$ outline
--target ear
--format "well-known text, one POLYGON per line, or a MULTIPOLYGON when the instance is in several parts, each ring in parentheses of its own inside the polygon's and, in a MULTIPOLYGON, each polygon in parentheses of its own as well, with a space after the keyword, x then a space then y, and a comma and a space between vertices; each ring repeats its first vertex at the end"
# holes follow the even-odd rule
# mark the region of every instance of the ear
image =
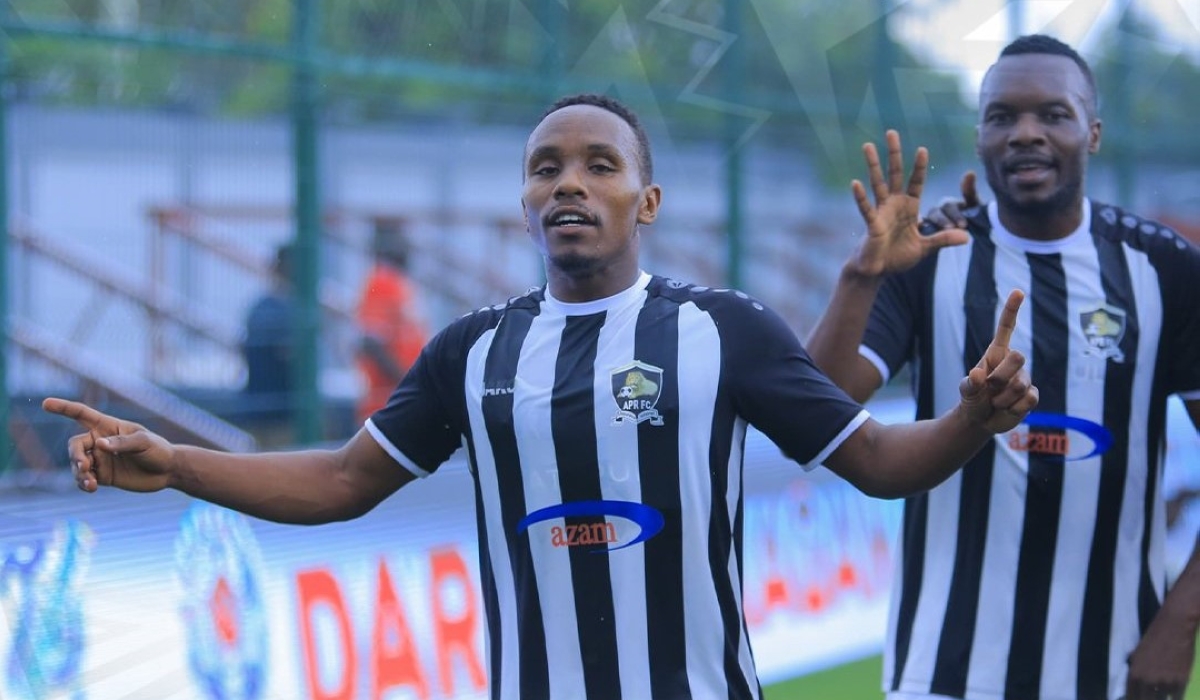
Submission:
POLYGON ((529 219, 528 210, 526 206, 523 198, 521 198, 520 202, 522 214, 522 217, 527 233, 531 233, 529 225, 529 219))
POLYGON ((1099 151, 1101 143, 1102 123, 1100 119, 1097 118, 1092 120, 1089 125, 1088 154, 1095 154, 1099 151))
POLYGON ((655 184, 651 184, 643 189, 642 196, 638 211, 637 220, 639 224, 651 225, 656 219, 661 201, 662 193, 661 187, 655 184))

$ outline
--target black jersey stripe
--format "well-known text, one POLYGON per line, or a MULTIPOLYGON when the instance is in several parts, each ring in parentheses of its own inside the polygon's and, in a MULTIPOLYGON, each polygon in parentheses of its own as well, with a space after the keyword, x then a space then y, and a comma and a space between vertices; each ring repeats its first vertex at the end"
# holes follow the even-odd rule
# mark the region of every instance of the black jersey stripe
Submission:
MULTIPOLYGON (((990 442, 965 464, 960 477, 960 503, 973 503, 975 507, 958 509, 956 546, 950 589, 931 684, 931 692, 961 698, 966 692, 969 663, 979 613, 980 593, 989 519, 990 495, 994 468, 995 442, 990 442)), ((994 335, 996 312, 999 301, 995 276, 995 245, 990 238, 979 238, 973 246, 964 296, 965 332, 961 361, 964 374, 977 364, 988 348, 994 335)))
POLYGON ((730 550, 731 542, 727 533, 733 532, 735 543, 742 535, 741 525, 742 509, 740 494, 732 523, 728 510, 730 461, 735 447, 733 441, 736 416, 724 380, 718 384, 718 395, 714 405, 709 452, 710 491, 711 495, 709 525, 709 565, 722 623, 724 641, 723 664, 727 684, 729 700, 749 700, 754 697, 741 667, 739 651, 743 633, 738 593, 727 573, 731 556, 740 556, 740 552, 730 550))
POLYGON ((692 697, 687 675, 678 671, 686 668, 686 633, 684 621, 684 566, 681 547, 683 526, 680 489, 678 404, 679 398, 679 305, 661 297, 652 297, 638 315, 635 333, 634 358, 662 369, 662 381, 657 407, 665 418, 662 426, 644 422, 637 425, 641 492, 644 503, 659 511, 665 517, 662 532, 644 544, 648 647, 651 685, 649 696, 686 700, 692 697))
MULTIPOLYGON (((895 633, 892 651, 893 665, 890 687, 894 692, 900 689, 911 646, 916 609, 924 577, 925 549, 928 511, 928 495, 923 493, 906 499, 902 517, 898 574, 900 593, 896 608, 895 633)), ((918 354, 913 367, 917 420, 933 416, 935 363, 932 349, 934 345, 934 325, 933 314, 918 314, 916 322, 920 328, 915 343, 915 349, 918 354)), ((924 264, 932 265, 935 272, 928 275, 922 287, 917 290, 917 299, 912 300, 914 308, 928 308, 934 292, 937 258, 924 264)))
MULTIPOLYGON (((1005 696, 1011 700, 1037 698, 1040 691, 1052 573, 1061 511, 1064 455, 1029 452, 1025 507, 1016 582, 1014 617, 1005 696)), ((1060 254, 1026 254, 1031 273, 1032 381, 1039 389, 1039 411, 1065 415, 1067 408, 1066 393, 1068 376, 1061 368, 1068 367, 1067 352, 1069 345, 1066 277, 1060 254)), ((1037 428, 1047 433, 1062 435, 1063 429, 1037 428)))
MULTIPOLYGON (((1113 431, 1114 443, 1102 457, 1096 520, 1089 557, 1080 630, 1077 670, 1077 691, 1080 698, 1105 697, 1112 672, 1110 668, 1109 645, 1112 627, 1114 579, 1113 563, 1116 559, 1119 519, 1127 473, 1128 431, 1113 431)), ((1108 360, 1105 375, 1103 424, 1107 426, 1127 425, 1131 417, 1129 401, 1134 382, 1138 336, 1133 293, 1128 266, 1119 242, 1109 237, 1095 237, 1100 268, 1106 272, 1101 278, 1107 304, 1126 310, 1126 331, 1120 343, 1123 361, 1108 360)))
MULTIPOLYGON (((477 517, 476 524, 481 591, 488 631, 502 629, 499 604, 499 594, 492 563, 485 524, 485 518, 477 517)), ((493 634, 489 639, 489 679, 490 691, 489 696, 491 700, 500 700, 500 694, 502 674, 502 640, 500 634, 493 634)), ((470 432, 468 428, 466 444, 468 464, 473 477, 474 492, 476 513, 483 514, 485 505, 483 489, 478 473, 478 465, 474 440, 469 438, 470 432)))
MULTIPOLYGON (((511 563, 516 597, 518 636, 525 644, 545 648, 545 630, 536 575, 528 543, 528 531, 518 534, 518 523, 526 513, 524 485, 513 419, 513 398, 511 394, 500 393, 482 402, 482 410, 495 463, 501 515, 511 563)), ((485 362, 484 379, 486 387, 510 386, 516 374, 521 348, 528 334, 536 313, 509 313, 498 326, 485 362)), ((545 653, 520 653, 519 658, 521 696, 532 698, 549 697, 549 671, 545 653)), ((494 626, 490 626, 490 644, 499 648, 502 637, 498 610, 494 626)), ((493 688, 501 687, 498 675, 490 680, 493 688)), ((487 538, 481 536, 480 542, 485 543, 487 538)))
MULTIPOLYGON (((595 431, 579 431, 571 426, 596 425, 594 394, 595 367, 600 329, 604 325, 606 313, 567 317, 556 362, 551 404, 551 428, 563 503, 597 501, 603 499, 595 431)), ((611 574, 607 552, 589 547, 572 547, 569 553, 571 573, 575 591, 575 604, 586 693, 587 698, 609 698, 619 700, 621 694, 611 574)), ((566 524, 578 526, 604 523, 604 516, 568 516, 566 524)))

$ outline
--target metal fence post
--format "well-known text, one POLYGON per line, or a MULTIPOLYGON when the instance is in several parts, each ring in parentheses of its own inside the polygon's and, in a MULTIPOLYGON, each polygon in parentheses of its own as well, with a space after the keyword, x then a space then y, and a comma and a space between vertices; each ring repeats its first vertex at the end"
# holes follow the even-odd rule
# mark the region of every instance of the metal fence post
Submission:
MULTIPOLYGON (((9 226, 8 217, 8 162, 7 139, 8 76, 9 69, 7 33, 0 30, 0 224, 5 234, 4 244, 0 246, 0 344, 0 385, 4 390, 4 397, 0 404, 0 477, 11 469, 13 458, 13 442, 10 430, 11 394, 8 390, 8 359, 11 346, 9 339, 9 322, 10 318, 9 297, 10 277, 8 267, 9 226)), ((7 2, 0 2, 0 24, 8 20, 9 8, 7 2)))
POLYGON ((319 91, 316 66, 316 55, 320 38, 319 3, 312 0, 294 0, 293 42, 297 57, 293 67, 293 86, 291 118, 293 134, 293 165, 295 173, 295 241, 297 310, 298 320, 294 339, 295 358, 292 396, 294 439, 300 443, 319 440, 322 436, 322 403, 319 387, 318 339, 320 332, 320 315, 318 293, 320 276, 319 251, 322 224, 319 175, 319 136, 317 122, 319 91))

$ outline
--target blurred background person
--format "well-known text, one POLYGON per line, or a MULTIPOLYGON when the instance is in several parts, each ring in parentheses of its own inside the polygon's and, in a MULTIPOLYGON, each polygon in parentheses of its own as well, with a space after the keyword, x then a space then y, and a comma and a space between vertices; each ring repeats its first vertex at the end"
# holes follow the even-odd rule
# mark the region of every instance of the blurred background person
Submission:
POLYGON ((246 420, 262 446, 279 446, 291 440, 291 394, 294 388, 292 347, 296 316, 293 270, 294 250, 289 242, 277 247, 271 266, 269 286, 264 293, 249 309, 245 318, 242 351, 246 369, 246 380, 244 388, 246 420))
POLYGON ((428 330, 420 309, 419 294, 408 273, 410 246, 405 237, 402 222, 395 219, 377 219, 375 225, 372 242, 373 265, 362 288, 356 312, 356 319, 362 332, 357 350, 357 362, 364 384, 363 392, 356 408, 356 419, 361 424, 373 412, 383 407, 391 393, 416 359, 428 338, 428 330))

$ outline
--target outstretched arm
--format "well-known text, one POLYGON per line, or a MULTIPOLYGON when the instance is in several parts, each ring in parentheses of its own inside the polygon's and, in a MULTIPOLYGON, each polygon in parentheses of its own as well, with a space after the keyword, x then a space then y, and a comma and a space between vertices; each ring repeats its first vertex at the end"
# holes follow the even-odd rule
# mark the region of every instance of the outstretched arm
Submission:
POLYGON ((76 482, 83 491, 94 492, 101 486, 112 486, 130 491, 149 492, 171 487, 195 497, 260 518, 280 522, 314 524, 349 519, 364 514, 396 490, 413 479, 413 475, 389 457, 368 433, 360 431, 339 449, 247 454, 226 453, 187 445, 175 445, 138 424, 111 416, 82 403, 49 397, 43 403, 43 410, 75 420, 85 431, 69 439, 68 452, 76 482))
POLYGON ((1008 347, 1024 295, 1014 289, 1002 310, 996 333, 985 354, 960 383, 960 404, 940 418, 887 426, 870 419, 832 453, 825 465, 869 495, 888 498, 909 496, 936 486, 958 469, 995 435, 1013 429, 1038 403, 1038 390, 1030 382, 1022 354, 1008 347))
MULTIPOLYGON (((1183 698, 1195 660, 1195 646, 1200 623, 1200 541, 1198 541, 1187 564, 1164 599, 1163 604, 1130 657, 1126 691, 1126 700, 1143 700, 1162 697, 1183 698)), ((1185 408, 1194 426, 1200 431, 1200 400, 1185 401, 1185 408)))
POLYGON ((859 355, 858 350, 879 286, 887 275, 905 271, 939 248, 966 243, 969 234, 959 229, 948 229, 924 236, 918 231, 920 198, 924 186, 928 163, 927 150, 919 147, 907 185, 904 180, 904 166, 899 135, 890 129, 886 135, 888 154, 888 168, 886 178, 874 143, 866 143, 863 148, 874 204, 861 181, 851 183, 854 198, 867 229, 866 237, 843 267, 828 308, 807 338, 805 346, 818 367, 853 398, 864 402, 879 386, 882 379, 874 365, 859 355))

